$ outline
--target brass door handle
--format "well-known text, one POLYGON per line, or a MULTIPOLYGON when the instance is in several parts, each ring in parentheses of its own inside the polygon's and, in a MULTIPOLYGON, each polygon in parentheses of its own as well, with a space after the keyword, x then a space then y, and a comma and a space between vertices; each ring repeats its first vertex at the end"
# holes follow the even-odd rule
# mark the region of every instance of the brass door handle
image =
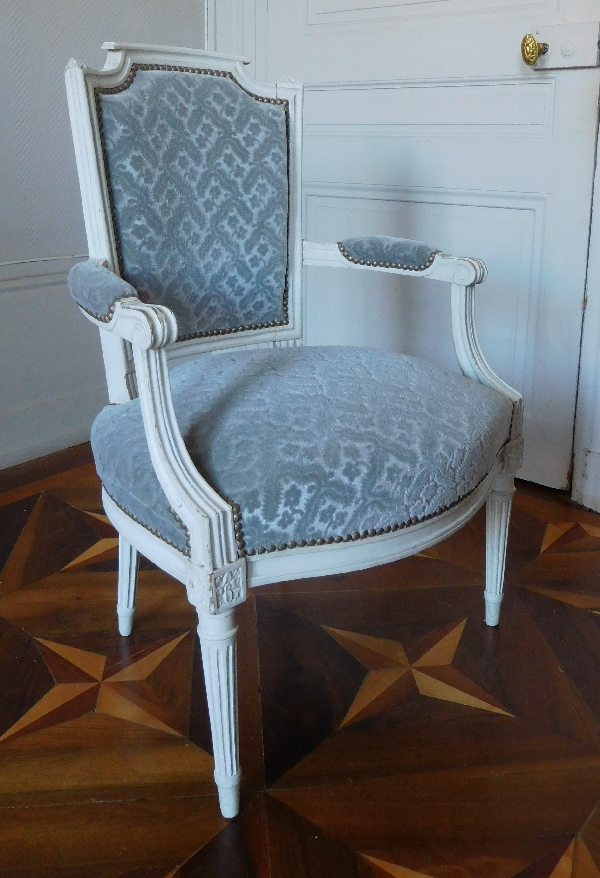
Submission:
POLYGON ((548 51, 549 47, 547 43, 538 43, 535 37, 531 34, 527 34, 523 39, 521 45, 521 52, 523 60, 528 66, 533 67, 540 56, 545 55, 548 51))

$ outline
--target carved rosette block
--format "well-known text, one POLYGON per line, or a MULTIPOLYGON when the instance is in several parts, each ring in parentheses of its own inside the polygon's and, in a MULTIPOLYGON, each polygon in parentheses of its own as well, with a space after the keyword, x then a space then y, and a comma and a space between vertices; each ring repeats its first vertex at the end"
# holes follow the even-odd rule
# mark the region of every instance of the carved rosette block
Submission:
POLYGON ((214 776, 218 789, 220 809, 224 817, 233 818, 239 811, 239 788, 241 776, 239 760, 237 694, 237 667, 236 640, 237 628, 234 624, 233 609, 219 615, 199 614, 198 630, 200 641, 213 745, 215 767, 214 776))
POLYGON ((499 621, 500 607, 502 600, 505 569, 505 561, 509 522, 513 495, 515 490, 513 475, 500 474, 496 479, 486 505, 486 586, 485 590, 486 624, 490 626, 496 626, 499 621))
POLYGON ((214 572, 210 581, 209 614, 219 614, 244 602, 246 595, 246 563, 244 558, 234 563, 214 572))

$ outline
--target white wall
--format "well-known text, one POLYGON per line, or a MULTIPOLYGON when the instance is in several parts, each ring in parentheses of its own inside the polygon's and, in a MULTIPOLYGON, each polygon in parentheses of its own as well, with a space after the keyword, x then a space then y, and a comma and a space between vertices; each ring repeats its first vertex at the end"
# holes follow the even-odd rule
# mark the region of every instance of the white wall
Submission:
POLYGON ((107 402, 98 333, 80 314, 68 295, 65 282, 69 268, 87 252, 62 71, 71 56, 93 67, 103 66, 104 54, 99 48, 105 40, 153 43, 199 47, 204 45, 204 0, 65 0, 4 0, 0 6, 0 252, 0 469, 88 440, 93 416, 107 402))

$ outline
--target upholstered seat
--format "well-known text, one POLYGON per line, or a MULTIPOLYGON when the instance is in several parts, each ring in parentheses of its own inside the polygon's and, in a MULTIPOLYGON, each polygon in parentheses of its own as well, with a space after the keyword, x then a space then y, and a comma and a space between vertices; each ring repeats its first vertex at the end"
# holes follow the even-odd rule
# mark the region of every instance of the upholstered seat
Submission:
MULTIPOLYGON (((366 569, 424 551, 458 530, 487 502, 485 598, 487 624, 497 625, 502 597, 507 532, 514 478, 521 461, 522 399, 488 365, 478 343, 474 320, 474 289, 487 275, 480 259, 451 256, 425 243, 386 235, 364 235, 360 215, 351 238, 347 227, 327 243, 302 241, 301 152, 302 86, 292 80, 269 86, 250 81, 237 58, 188 49, 107 44, 109 56, 102 72, 71 61, 67 70, 67 86, 90 257, 70 270, 69 288, 80 309, 100 329, 110 401, 94 422, 92 441, 107 516, 119 533, 118 619, 122 636, 132 633, 139 552, 181 582, 196 609, 221 811, 228 818, 238 813, 241 774, 238 748, 235 608, 246 599, 247 587, 366 569), (386 272, 400 294, 403 275, 449 284, 453 339, 461 375, 397 353, 360 348, 304 346, 304 265, 386 272)), ((342 194, 349 224, 353 199, 342 194)), ((329 295, 324 272, 321 296, 329 295)))
MULTIPOLYGON (((467 496, 485 478, 509 434, 513 406, 505 396, 470 379, 407 356, 374 350, 342 347, 306 347, 205 355, 170 372, 173 402, 184 441, 196 468, 224 498, 240 507, 241 522, 237 547, 248 555, 318 543, 379 535, 435 516, 467 496)), ((110 497, 141 523, 182 551, 188 552, 185 528, 171 510, 152 467, 138 399, 120 406, 107 406, 96 419, 91 439, 99 474, 110 497)))

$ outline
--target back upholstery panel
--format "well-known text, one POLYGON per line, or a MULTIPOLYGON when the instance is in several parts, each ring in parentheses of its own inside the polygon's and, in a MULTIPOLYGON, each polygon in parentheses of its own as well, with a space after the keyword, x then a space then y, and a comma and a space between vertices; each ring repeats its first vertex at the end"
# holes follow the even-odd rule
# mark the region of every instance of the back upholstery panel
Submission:
POLYGON ((96 89, 96 102, 121 274, 137 291, 143 301, 169 306, 178 318, 179 340, 287 324, 288 315, 289 116, 287 100, 250 95, 229 73, 133 64, 130 76, 120 87, 96 89))

